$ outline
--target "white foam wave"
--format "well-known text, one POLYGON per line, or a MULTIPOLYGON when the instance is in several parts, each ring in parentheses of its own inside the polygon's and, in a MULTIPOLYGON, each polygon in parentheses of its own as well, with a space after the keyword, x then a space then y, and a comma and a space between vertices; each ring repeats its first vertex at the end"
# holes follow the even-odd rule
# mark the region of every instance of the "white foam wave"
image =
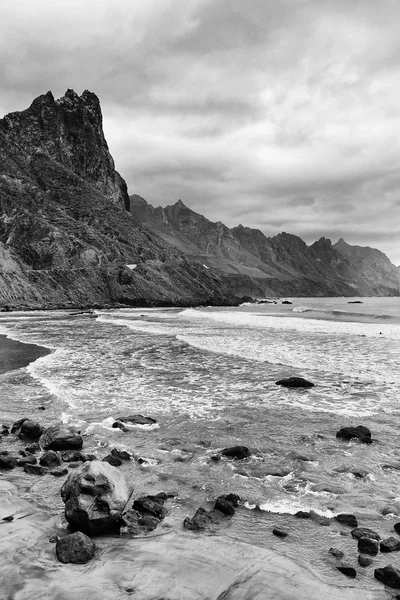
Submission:
POLYGON ((285 498, 276 499, 263 501, 258 504, 254 504, 247 502, 243 503, 245 507, 251 510, 253 510, 257 508, 263 511, 278 514, 291 514, 293 515, 300 511, 308 512, 312 511, 317 514, 329 518, 333 518, 337 514, 325 507, 317 506, 285 498))

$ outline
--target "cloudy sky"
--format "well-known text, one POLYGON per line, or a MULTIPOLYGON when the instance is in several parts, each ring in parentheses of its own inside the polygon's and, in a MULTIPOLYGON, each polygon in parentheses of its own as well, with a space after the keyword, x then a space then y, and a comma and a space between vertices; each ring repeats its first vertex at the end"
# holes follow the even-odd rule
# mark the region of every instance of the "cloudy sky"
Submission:
POLYGON ((155 206, 173 204, 180 198, 189 206, 214 221, 220 220, 229 226, 241 224, 259 228, 269 236, 284 231, 299 235, 309 243, 324 235, 335 241, 342 236, 350 243, 381 248, 396 264, 400 264, 400 1, 392 0, 0 0, 0 114, 26 108, 35 96, 50 90, 59 98, 69 87, 81 94, 86 88, 98 94, 102 104, 105 133, 118 170, 127 181, 130 193, 139 193, 155 206))

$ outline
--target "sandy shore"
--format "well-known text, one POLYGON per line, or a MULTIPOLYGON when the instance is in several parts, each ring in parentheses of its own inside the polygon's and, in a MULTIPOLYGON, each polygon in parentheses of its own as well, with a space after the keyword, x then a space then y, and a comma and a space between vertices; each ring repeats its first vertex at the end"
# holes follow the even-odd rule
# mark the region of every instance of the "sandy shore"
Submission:
POLYGON ((51 351, 47 348, 33 344, 28 344, 10 339, 5 334, 0 334, 0 375, 10 371, 26 367, 32 362, 43 356, 48 355, 51 351))

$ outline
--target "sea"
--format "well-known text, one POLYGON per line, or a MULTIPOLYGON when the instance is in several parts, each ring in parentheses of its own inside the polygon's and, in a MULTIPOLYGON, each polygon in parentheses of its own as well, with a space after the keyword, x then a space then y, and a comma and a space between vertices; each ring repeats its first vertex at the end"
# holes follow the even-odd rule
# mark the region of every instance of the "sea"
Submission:
MULTIPOLYGON (((334 517, 342 512, 356 515, 359 525, 377 531, 384 538, 393 535, 393 525, 400 520, 400 298, 292 298, 234 307, 171 308, 98 310, 88 313, 61 311, 0 313, 0 333, 18 344, 8 361, 0 363, 0 423, 9 424, 26 415, 46 425, 60 420, 82 431, 86 451, 103 458, 112 448, 128 450, 133 461, 122 467, 140 494, 167 492, 176 496, 167 502, 168 516, 158 532, 174 531, 183 536, 182 522, 201 506, 210 510, 219 494, 236 493, 242 498, 234 516, 205 534, 271 551, 310 567, 322 581, 336 587, 350 583, 336 568, 338 561, 328 550, 333 547, 344 552, 346 562, 357 568, 357 585, 360 591, 385 589, 373 576, 374 568, 390 563, 400 568, 400 552, 378 556, 370 567, 362 568, 357 565, 357 543, 334 517), (372 445, 336 439, 336 432, 344 426, 368 426, 374 440, 372 445), (124 432, 111 426, 118 417, 137 413, 157 420, 152 426, 131 426, 124 432), (210 458, 229 446, 246 445, 251 451, 250 459, 214 461, 210 458), (279 379, 300 375, 315 384, 311 389, 290 389, 275 384, 279 379), (271 534, 274 527, 289 532, 284 540, 271 534), (298 511, 311 512, 312 518, 302 519, 295 516, 298 511)), ((40 539, 66 529, 58 479, 24 474, 17 469, 0 474, 0 518, 10 513, 22 516, 34 511, 40 539), (16 496, 22 504, 14 507, 16 496)), ((4 556, 12 556, 18 571, 0 571, 10 599, 40 598, 40 582, 54 558, 49 549, 39 551, 32 524, 28 547, 21 551, 21 538, 10 535, 7 546, 0 544, 4 556)), ((4 451, 20 448, 8 435, 0 443, 4 451)))

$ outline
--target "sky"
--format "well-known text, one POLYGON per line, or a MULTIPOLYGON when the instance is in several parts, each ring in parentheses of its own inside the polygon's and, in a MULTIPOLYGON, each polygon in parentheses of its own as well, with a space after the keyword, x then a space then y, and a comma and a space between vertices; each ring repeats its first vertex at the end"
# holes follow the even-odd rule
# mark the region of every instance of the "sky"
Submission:
POLYGON ((80 95, 86 88, 96 93, 101 100, 106 138, 118 170, 128 183, 129 194, 138 193, 154 206, 173 204, 179 199, 214 222, 259 228, 269 237, 283 231, 299 235, 309 244, 323 236, 335 242, 342 236, 348 243, 379 248, 396 264, 400 262, 400 1, 394 0, 0 0, 0 115, 27 108, 35 97, 50 90, 58 98, 70 87, 80 95))

